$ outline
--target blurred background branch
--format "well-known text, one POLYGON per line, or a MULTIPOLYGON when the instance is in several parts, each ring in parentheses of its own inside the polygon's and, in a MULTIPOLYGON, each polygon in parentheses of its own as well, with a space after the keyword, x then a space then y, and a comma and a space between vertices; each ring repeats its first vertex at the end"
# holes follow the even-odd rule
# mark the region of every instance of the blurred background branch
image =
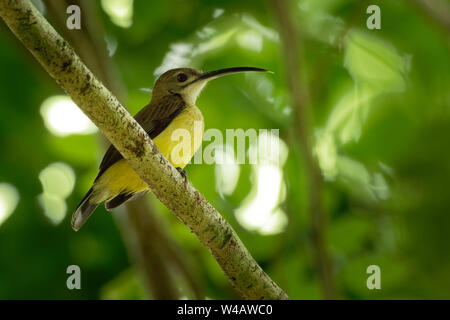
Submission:
POLYGON ((305 164, 302 171, 303 175, 307 176, 308 182, 308 190, 309 196, 308 200, 309 214, 310 218, 318 272, 324 298, 329 299, 337 299, 337 294, 333 277, 333 268, 329 257, 325 239, 326 217, 322 206, 322 179, 320 170, 317 162, 313 154, 312 141, 312 125, 309 96, 306 82, 304 78, 303 61, 303 52, 305 49, 302 45, 302 37, 301 33, 297 31, 292 21, 292 17, 291 10, 286 0, 271 0, 274 13, 278 21, 282 44, 282 49, 285 67, 285 72, 293 106, 296 117, 295 129, 297 133, 296 140, 301 149, 305 164))
POLYGON ((431 20, 442 27, 448 35, 450 32, 450 3, 445 0, 413 0, 417 7, 424 13, 431 18, 431 20))

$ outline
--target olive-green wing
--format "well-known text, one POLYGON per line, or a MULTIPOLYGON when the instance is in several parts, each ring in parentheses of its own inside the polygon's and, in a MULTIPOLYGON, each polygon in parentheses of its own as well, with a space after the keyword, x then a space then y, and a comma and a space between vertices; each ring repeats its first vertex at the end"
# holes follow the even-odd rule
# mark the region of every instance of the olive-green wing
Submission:
MULTIPOLYGON (((172 95, 161 99, 160 103, 148 105, 138 112, 135 117, 136 121, 140 124, 150 137, 152 140, 160 134, 185 107, 185 103, 181 97, 177 95, 172 95)), ((122 156, 113 145, 111 145, 106 152, 99 167, 99 172, 95 180, 96 180, 112 165, 123 158, 122 156)))

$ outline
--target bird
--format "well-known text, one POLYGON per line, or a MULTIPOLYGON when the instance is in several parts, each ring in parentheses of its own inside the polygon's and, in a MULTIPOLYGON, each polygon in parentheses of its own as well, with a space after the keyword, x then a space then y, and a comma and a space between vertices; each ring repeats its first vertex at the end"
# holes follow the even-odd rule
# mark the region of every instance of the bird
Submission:
MULTIPOLYGON (((192 68, 177 68, 166 71, 156 80, 152 93, 150 103, 140 110, 134 117, 135 119, 147 133, 159 150, 180 173, 186 179, 185 167, 201 145, 204 131, 204 121, 202 113, 195 103, 200 93, 209 81, 225 75, 243 72, 270 72, 264 69, 253 67, 232 67, 207 72, 203 72, 192 68), (190 134, 191 144, 190 153, 181 157, 171 157, 172 150, 180 142, 171 137, 176 129, 186 129, 190 134), (201 124, 201 132, 194 135, 194 127, 196 122, 201 124)), ((136 198, 148 191, 149 187, 140 178, 114 146, 110 144, 100 164, 98 174, 94 181, 92 186, 81 201, 72 216, 71 223, 73 230, 78 231, 101 203, 105 202, 105 208, 109 211, 132 199, 136 198)))

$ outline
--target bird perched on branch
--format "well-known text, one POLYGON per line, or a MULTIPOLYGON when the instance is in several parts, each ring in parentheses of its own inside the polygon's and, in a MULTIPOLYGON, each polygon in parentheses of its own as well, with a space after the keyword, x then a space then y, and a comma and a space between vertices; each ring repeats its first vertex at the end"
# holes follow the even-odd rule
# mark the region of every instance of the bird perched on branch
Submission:
MULTIPOLYGON (((151 102, 136 114, 135 119, 147 133, 164 156, 185 176, 184 168, 201 145, 203 136, 204 124, 202 113, 195 104, 197 98, 207 82, 224 75, 242 72, 267 72, 267 70, 251 67, 234 67, 204 73, 193 68, 179 68, 170 70, 161 75, 156 82, 152 94, 151 102), (187 130, 190 134, 191 143, 190 153, 181 157, 172 157, 172 150, 180 142, 171 135, 178 129, 187 130), (196 122, 201 124, 200 132, 194 132, 194 127, 196 122)), ((71 223, 74 230, 78 231, 97 207, 104 201, 106 209, 110 210, 135 197, 150 190, 112 144, 105 154, 99 168, 99 172, 92 186, 78 206, 72 217, 71 223)))

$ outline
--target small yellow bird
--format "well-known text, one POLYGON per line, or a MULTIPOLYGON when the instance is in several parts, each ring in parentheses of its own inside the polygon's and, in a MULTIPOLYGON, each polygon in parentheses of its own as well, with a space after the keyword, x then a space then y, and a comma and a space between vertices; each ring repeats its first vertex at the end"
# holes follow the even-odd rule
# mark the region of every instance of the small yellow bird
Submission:
MULTIPOLYGON (((253 67, 234 67, 204 73, 193 68, 179 68, 170 70, 161 75, 156 82, 152 94, 151 102, 136 114, 135 119, 147 133, 164 156, 184 175, 184 168, 201 145, 203 136, 204 125, 202 113, 195 104, 197 98, 208 81, 224 75, 242 72, 267 72, 267 70, 253 67), (180 158, 172 159, 171 151, 179 143, 179 139, 172 139, 172 133, 178 129, 185 129, 190 133, 191 141, 191 154, 180 158), (201 122, 201 134, 194 135, 194 122, 201 122)), ((97 207, 104 200, 106 209, 110 210, 135 197, 148 191, 149 189, 118 151, 111 145, 105 154, 99 168, 99 172, 92 186, 78 206, 71 219, 72 228, 77 232, 97 207)))

